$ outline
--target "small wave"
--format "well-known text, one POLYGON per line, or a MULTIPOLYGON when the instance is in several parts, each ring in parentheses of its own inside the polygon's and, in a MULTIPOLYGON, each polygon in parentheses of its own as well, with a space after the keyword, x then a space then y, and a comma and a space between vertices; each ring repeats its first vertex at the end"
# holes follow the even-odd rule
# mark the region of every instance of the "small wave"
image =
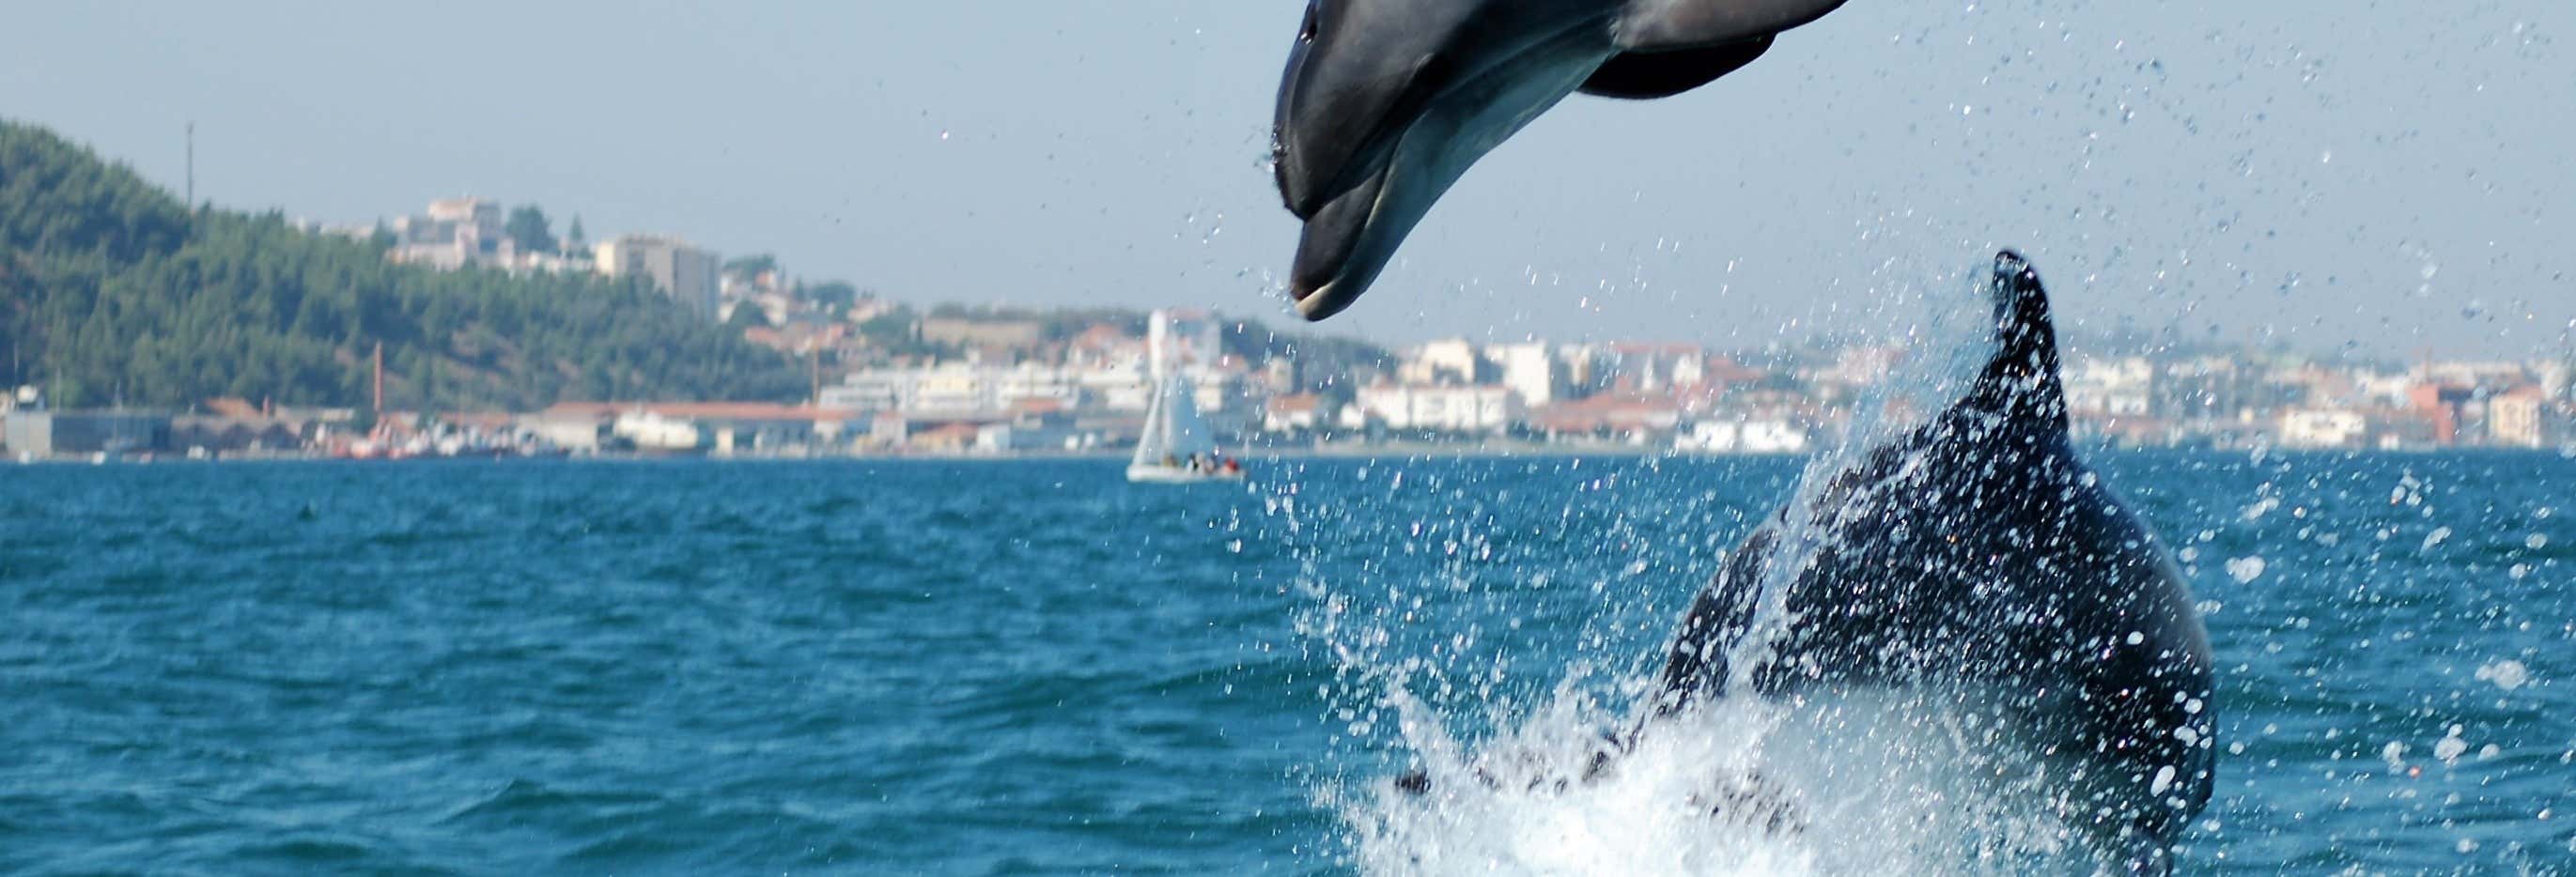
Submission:
POLYGON ((1892 694, 1787 702, 1732 699, 1648 728, 1631 749, 1594 764, 1623 722, 1570 691, 1480 745, 1461 745, 1416 700, 1396 694, 1405 745, 1418 757, 1430 790, 1411 793, 1386 780, 1325 792, 1324 804, 1340 813, 1353 838, 1351 856, 1362 872, 1380 875, 1506 874, 1699 875, 2084 873, 2098 867, 2080 827, 2064 817, 2043 765, 2011 755, 1995 732, 1924 697, 1892 694))

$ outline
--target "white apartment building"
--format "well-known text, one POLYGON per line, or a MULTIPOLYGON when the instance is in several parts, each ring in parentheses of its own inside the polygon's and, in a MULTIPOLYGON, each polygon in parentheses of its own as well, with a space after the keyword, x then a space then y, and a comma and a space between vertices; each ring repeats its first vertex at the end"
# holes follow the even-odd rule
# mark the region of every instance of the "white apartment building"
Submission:
POLYGON ((1525 410, 1515 393, 1502 386, 1439 386, 1380 384, 1359 389, 1354 405, 1365 417, 1376 419, 1392 429, 1471 433, 1499 433, 1522 419, 1525 410))
POLYGON ((1806 431, 1782 419, 1756 419, 1744 420, 1708 419, 1695 422, 1686 430, 1675 435, 1675 449, 1685 453, 1730 454, 1780 454, 1805 452, 1811 440, 1806 431))
POLYGON ((506 264, 516 255, 515 248, 503 232, 504 216, 501 203, 487 199, 469 197, 433 200, 422 215, 397 217, 387 226, 395 239, 388 258, 395 263, 421 265, 444 270, 455 270, 469 265, 506 264))
POLYGON ((1398 381, 1408 385, 1425 385, 1445 383, 1471 384, 1477 381, 1482 360, 1474 346, 1464 339, 1451 339, 1426 343, 1410 351, 1398 367, 1398 381))
POLYGON ((2360 446, 2368 430, 2367 418, 2360 412, 2344 409, 2322 408, 2305 408, 2286 411, 2281 416, 2279 441, 2284 447, 2303 448, 2347 448, 2360 446))
POLYGON ((1488 345, 1483 355, 1499 369, 1502 385, 1518 394, 1523 405, 1533 407, 1550 403, 1560 395, 1559 369, 1555 358, 1546 344, 1538 342, 1517 344, 1488 345))
MULTIPOLYGON (((1052 401, 1071 408, 1143 413, 1154 395, 1150 376, 1141 361, 1090 367, 1031 364, 1005 365, 952 362, 925 367, 869 369, 852 372, 841 383, 822 389, 821 407, 874 412, 895 412, 928 417, 994 417, 1017 403, 1031 400, 1052 401)), ((1240 375, 1221 371, 1195 368, 1182 371, 1193 385, 1193 398, 1203 413, 1216 414, 1240 406, 1240 375)))
POLYGON ((2080 416, 2107 417, 2145 417, 2152 409, 2154 364, 2143 357, 2104 358, 2088 357, 2079 360, 2063 373, 2063 385, 2069 414, 2080 416))
POLYGON ((2545 390, 2537 385, 2527 385, 2496 396, 2488 402, 2490 440, 2497 445, 2513 447, 2538 448, 2547 446, 2549 437, 2544 427, 2545 390))

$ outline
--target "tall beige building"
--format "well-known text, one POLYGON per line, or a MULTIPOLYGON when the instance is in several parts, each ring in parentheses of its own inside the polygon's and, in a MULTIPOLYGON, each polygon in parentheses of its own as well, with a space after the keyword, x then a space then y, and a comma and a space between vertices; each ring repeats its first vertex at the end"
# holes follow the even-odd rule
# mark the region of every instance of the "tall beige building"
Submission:
POLYGON ((594 253, 599 271, 611 277, 645 276, 667 295, 708 320, 716 319, 719 302, 721 257, 715 252, 695 247, 675 236, 643 235, 625 235, 595 245, 594 253))

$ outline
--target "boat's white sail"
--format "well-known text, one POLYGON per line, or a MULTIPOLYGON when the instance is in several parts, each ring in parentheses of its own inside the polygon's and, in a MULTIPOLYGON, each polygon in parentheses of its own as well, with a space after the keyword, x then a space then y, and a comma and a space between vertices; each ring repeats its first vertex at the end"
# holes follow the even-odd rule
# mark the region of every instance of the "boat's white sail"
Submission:
POLYGON ((1131 481, 1190 481, 1240 477, 1240 470, 1220 467, 1215 439, 1195 404, 1192 382, 1165 363, 1166 315, 1160 311, 1153 313, 1149 341, 1149 357, 1156 390, 1127 473, 1131 481))
POLYGON ((1175 375, 1164 379, 1152 401, 1145 426, 1132 461, 1135 466, 1181 466, 1194 456, 1202 460, 1213 458, 1216 451, 1215 443, 1193 400, 1193 393, 1186 379, 1175 375))

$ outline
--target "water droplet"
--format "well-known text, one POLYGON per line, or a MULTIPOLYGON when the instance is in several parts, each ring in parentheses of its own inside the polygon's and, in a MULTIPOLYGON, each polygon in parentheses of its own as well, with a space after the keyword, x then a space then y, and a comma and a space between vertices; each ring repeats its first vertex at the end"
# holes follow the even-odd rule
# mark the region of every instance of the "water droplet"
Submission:
POLYGON ((2267 563, 2260 555, 2233 559, 2226 562, 2225 567, 2230 577, 2240 584, 2249 583, 2262 576, 2266 569, 2267 563))

